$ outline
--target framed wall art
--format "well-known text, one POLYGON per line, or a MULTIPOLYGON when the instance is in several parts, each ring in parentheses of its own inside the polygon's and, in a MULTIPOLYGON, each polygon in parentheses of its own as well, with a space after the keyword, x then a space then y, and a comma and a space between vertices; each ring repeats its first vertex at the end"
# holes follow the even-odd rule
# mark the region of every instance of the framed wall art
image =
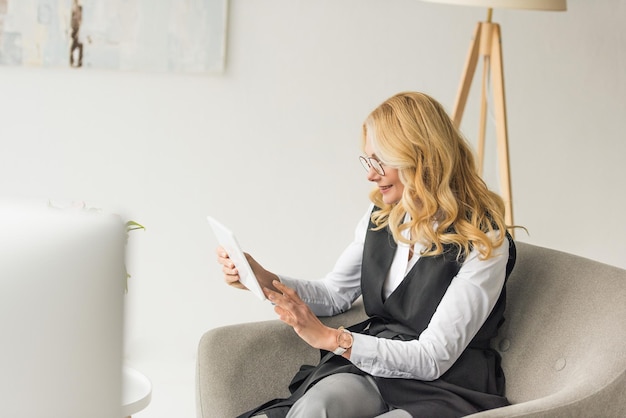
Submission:
POLYGON ((227 18, 227 0, 0 0, 0 65, 88 69, 96 69, 184 73, 219 73, 224 70, 225 62, 227 18))

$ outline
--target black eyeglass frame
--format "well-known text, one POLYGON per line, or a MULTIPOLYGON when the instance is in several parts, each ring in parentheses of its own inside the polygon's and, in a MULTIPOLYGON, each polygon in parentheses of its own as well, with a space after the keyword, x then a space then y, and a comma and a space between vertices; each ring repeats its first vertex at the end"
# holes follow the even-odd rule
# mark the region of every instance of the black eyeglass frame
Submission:
POLYGON ((373 157, 359 156, 359 159, 364 169, 368 172, 372 167, 376 173, 382 176, 385 176, 383 165, 380 161, 373 157))

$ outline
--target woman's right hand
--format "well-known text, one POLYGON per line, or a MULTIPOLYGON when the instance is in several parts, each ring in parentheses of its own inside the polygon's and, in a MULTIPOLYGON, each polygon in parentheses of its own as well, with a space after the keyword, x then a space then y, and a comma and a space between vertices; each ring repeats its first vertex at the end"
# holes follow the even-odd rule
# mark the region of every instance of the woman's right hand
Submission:
MULTIPOLYGON (((229 285, 241 289, 247 289, 247 287, 240 282, 240 277, 237 269, 233 262, 224 248, 219 245, 216 250, 218 263, 222 266, 222 270, 224 274, 224 280, 229 285)), ((280 281, 277 275, 266 270, 251 256, 247 253, 244 253, 248 262, 254 273, 262 289, 263 287, 276 291, 276 289, 272 283, 276 280, 280 281)))

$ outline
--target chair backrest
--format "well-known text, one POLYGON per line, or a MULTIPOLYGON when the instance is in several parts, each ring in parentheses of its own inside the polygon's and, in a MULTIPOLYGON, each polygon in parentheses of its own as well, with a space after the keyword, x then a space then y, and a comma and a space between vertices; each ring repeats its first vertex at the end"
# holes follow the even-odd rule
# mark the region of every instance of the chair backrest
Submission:
POLYGON ((626 368, 626 270, 600 263, 570 254, 517 242, 518 252, 517 263, 507 285, 507 301, 506 320, 494 345, 503 356, 503 366, 506 376, 506 391, 508 399, 514 404, 557 394, 572 393, 592 393, 616 381, 623 381, 626 368))
POLYGON ((121 417, 123 343, 124 259, 126 233, 121 219, 101 214, 68 212, 13 203, 0 202, 0 417, 83 417, 100 418, 121 417))

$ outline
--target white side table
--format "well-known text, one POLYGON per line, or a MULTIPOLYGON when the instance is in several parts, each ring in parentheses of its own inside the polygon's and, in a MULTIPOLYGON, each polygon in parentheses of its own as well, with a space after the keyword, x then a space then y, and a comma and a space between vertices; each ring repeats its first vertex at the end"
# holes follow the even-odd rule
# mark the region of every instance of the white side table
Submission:
POLYGON ((147 407, 151 400, 152 385, 149 379, 144 375, 138 371, 124 365, 123 370, 122 415, 124 417, 129 417, 133 414, 138 412, 147 407))

